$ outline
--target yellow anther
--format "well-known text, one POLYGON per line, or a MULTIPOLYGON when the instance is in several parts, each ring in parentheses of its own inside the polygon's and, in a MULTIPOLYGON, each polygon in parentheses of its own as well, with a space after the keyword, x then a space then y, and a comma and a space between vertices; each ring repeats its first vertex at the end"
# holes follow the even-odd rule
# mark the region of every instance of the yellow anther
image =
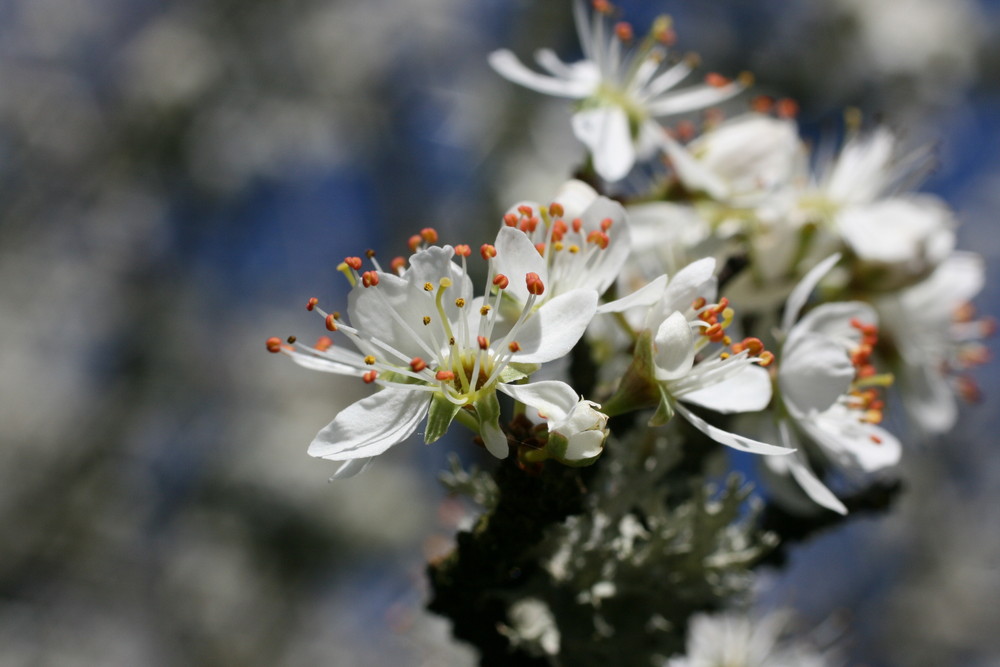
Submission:
POLYGON ((465 304, 466 303, 464 298, 458 297, 455 301, 455 306, 459 308, 464 308, 465 304))
POLYGON ((428 292, 433 291, 434 289, 434 285, 430 282, 425 282, 423 286, 423 289, 428 292))
POLYGON ((372 355, 367 355, 364 359, 364 363, 367 365, 374 365, 376 361, 375 357, 372 355))

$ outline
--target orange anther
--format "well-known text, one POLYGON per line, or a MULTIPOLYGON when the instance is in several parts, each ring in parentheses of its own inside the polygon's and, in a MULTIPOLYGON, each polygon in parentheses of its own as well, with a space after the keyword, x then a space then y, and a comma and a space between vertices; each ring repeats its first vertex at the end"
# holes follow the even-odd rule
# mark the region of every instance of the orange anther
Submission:
POLYGON ((758 356, 760 366, 765 367, 769 366, 774 363, 775 358, 774 354, 770 351, 764 349, 758 356))
POLYGON ((415 234, 409 237, 407 245, 411 252, 416 252, 420 246, 423 240, 419 234, 415 234))
POLYGON ((536 250, 541 256, 545 257, 546 247, 546 243, 541 242, 534 245, 536 250))
POLYGON ((390 267, 394 273, 399 274, 405 269, 406 263, 406 259, 401 256, 397 256, 390 262, 390 267))
POLYGON ((697 132, 697 128, 695 123, 689 120, 683 120, 678 122, 677 122, 674 128, 677 138, 683 142, 687 142, 694 138, 697 132))
POLYGON ((517 226, 518 221, 518 217, 513 213, 508 213, 503 216, 503 221, 506 226, 514 227, 517 226))
POLYGON ((429 227, 421 229, 419 234, 423 241, 429 244, 437 243, 438 237, 438 232, 434 228, 429 227))
POLYGON ((318 302, 317 298, 313 297, 308 300, 306 307, 307 311, 313 311, 318 302))
POLYGON ((753 111, 760 113, 769 113, 774 109, 775 103, 774 99, 772 97, 765 95, 759 95, 751 99, 750 106, 753 111))
POLYGON ((607 232, 613 226, 614 222, 611 218, 605 218, 600 222, 600 227, 603 232, 607 232))
POLYGON ((517 211, 524 217, 529 217, 533 216, 534 212, 531 206, 525 204, 521 204, 523 205, 518 206, 517 211))
POLYGON ((490 244, 483 244, 480 249, 481 257, 485 260, 489 260, 489 259, 497 256, 497 252, 495 247, 490 244))
POLYGON ((613 9, 612 4, 606 0, 593 0, 592 4, 595 11, 601 14, 605 14, 606 15, 611 13, 613 9))
POLYGON ((493 285, 497 286, 500 290, 506 289, 509 284, 509 279, 503 274, 497 274, 493 279, 493 285))
POLYGON ((333 341, 330 337, 326 336, 322 336, 318 338, 316 343, 314 347, 319 351, 325 351, 333 346, 333 341))
POLYGON ((420 357, 415 357, 408 363, 413 371, 418 373, 426 368, 427 366, 426 362, 420 357))
POLYGON ((799 110, 799 106, 797 102, 789 98, 783 98, 776 103, 776 112, 779 117, 788 119, 795 118, 798 114, 799 110))
POLYGON ((604 231, 594 230, 587 235, 587 241, 594 244, 603 249, 607 248, 609 243, 609 237, 604 231))
POLYGON ((338 327, 337 327, 334 314, 329 314, 325 319, 325 325, 327 330, 332 331, 337 331, 338 327))
POLYGON ((484 336, 477 336, 477 343, 480 349, 484 350, 488 349, 489 345, 488 339, 484 336))
POLYGON ((573 231, 576 233, 580 232, 582 228, 583 222, 581 218, 574 218, 571 223, 573 231))
POLYGON ((705 306, 707 302, 704 297, 697 297, 692 303, 692 309, 699 310, 705 306))
POLYGON ((467 257, 471 255, 471 249, 469 245, 465 244, 459 244, 454 247, 454 251, 457 256, 467 257))
POLYGON ((282 346, 282 342, 280 338, 276 337, 271 337, 266 340, 266 348, 268 352, 273 353, 277 353, 281 350, 282 346))
POLYGON ((561 218, 564 214, 564 208, 561 204, 557 202, 553 202, 549 207, 549 211, 550 215, 556 218, 561 218))
POLYGON ((508 345, 508 349, 513 353, 520 351, 521 347, 517 341, 513 341, 508 345))
POLYGON ((712 87, 722 87, 730 83, 730 79, 714 72, 706 75, 705 82, 712 87))
POLYGON ((449 381, 454 380, 455 376, 454 372, 447 370, 440 370, 435 374, 435 378, 439 381, 449 381))
POLYGON ((634 32, 632 26, 627 22, 618 22, 614 27, 615 33, 618 38, 619 39, 624 42, 631 42, 634 37, 634 32))
POLYGON ((877 445, 878 445, 882 444, 883 440, 879 437, 873 434, 872 433, 869 437, 872 442, 877 445))
POLYGON ((375 286, 379 284, 379 277, 377 272, 373 270, 367 271, 362 275, 362 283, 364 287, 371 287, 375 286))
POLYGON ((378 372, 374 370, 370 370, 365 372, 362 376, 363 381, 367 384, 371 384, 376 380, 378 376, 378 372))
POLYGON ((525 275, 526 285, 529 293, 533 295, 541 295, 544 291, 545 287, 539 275, 533 272, 530 272, 525 275))
POLYGON ((362 265, 362 261, 360 257, 348 257, 344 259, 344 263, 352 269, 356 271, 360 269, 362 265))

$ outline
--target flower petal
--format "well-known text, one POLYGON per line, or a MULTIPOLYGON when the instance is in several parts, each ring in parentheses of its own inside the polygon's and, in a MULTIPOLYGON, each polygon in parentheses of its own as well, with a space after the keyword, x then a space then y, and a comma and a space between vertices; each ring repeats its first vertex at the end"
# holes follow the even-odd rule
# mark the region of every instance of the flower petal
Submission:
POLYGON ((613 182, 621 180, 631 171, 636 159, 634 145, 627 115, 622 108, 615 106, 604 106, 595 108, 584 109, 575 113, 572 118, 572 125, 574 133, 579 140, 587 146, 593 158, 594 168, 600 177, 606 181, 613 182))
POLYGON ((529 384, 519 385, 499 384, 498 389, 522 403, 535 409, 542 415, 551 420, 562 421, 579 401, 578 393, 569 385, 560 381, 537 381, 529 384))
POLYGON ((686 317, 681 312, 674 312, 662 322, 658 328, 654 338, 654 352, 655 376, 657 380, 666 381, 682 377, 690 371, 693 365, 695 353, 694 346, 694 333, 686 317))
POLYGON ((598 314, 622 312, 634 307, 650 307, 661 299, 668 281, 668 275, 661 275, 629 295, 601 305, 597 310, 598 314))
POLYGON ((740 372, 722 381, 705 388, 682 394, 675 394, 675 398, 722 413, 753 412, 765 409, 770 402, 772 395, 772 386, 769 371, 754 364, 749 364, 740 372))
POLYGON ((330 479, 330 481, 349 478, 361 473, 369 467, 374 457, 346 460, 338 469, 330 479))
POLYGON ((797 336, 784 347, 778 372, 778 383, 784 403, 793 416, 800 418, 827 410, 844 394, 848 392, 855 375, 855 369, 846 350, 826 336, 808 332, 797 336))
POLYGON ((795 450, 764 443, 720 429, 709 424, 678 402, 674 402, 673 407, 690 423, 709 437, 719 443, 739 450, 762 455, 780 455, 789 454, 795 450))
POLYGON ((585 97, 591 93, 595 84, 579 74, 575 79, 560 78, 540 74, 527 67, 510 51, 506 49, 502 49, 492 52, 488 57, 488 61, 495 71, 505 78, 513 82, 539 92, 555 96, 577 99, 585 97))
POLYGON ((809 435, 838 466, 846 470, 865 473, 875 472, 894 465, 900 460, 902 448, 900 443, 896 437, 884 429, 876 425, 859 421, 851 411, 839 405, 813 418, 798 421, 804 432, 809 435))
POLYGON ((577 289, 557 296, 546 302, 526 320, 517 335, 517 342, 521 351, 512 355, 512 363, 542 363, 559 358, 567 354, 579 341, 596 312, 598 294, 592 289, 577 289))
POLYGON ((329 425, 320 431, 309 447, 308 452, 311 456, 333 460, 346 460, 371 457, 380 454, 409 437, 426 414, 430 403, 430 393, 389 387, 356 402, 341 411, 329 425))
POLYGON ((510 280, 505 292, 522 304, 526 302, 529 296, 525 276, 530 272, 536 273, 544 284, 548 285, 548 272, 545 260, 538 252, 528 235, 516 228, 503 226, 496 237, 495 246, 497 253, 494 260, 496 272, 504 275, 510 280))
POLYGON ((837 263, 841 257, 841 253, 835 253, 817 264, 800 280, 787 299, 782 321, 782 330, 786 332, 790 331, 811 294, 821 280, 837 263))

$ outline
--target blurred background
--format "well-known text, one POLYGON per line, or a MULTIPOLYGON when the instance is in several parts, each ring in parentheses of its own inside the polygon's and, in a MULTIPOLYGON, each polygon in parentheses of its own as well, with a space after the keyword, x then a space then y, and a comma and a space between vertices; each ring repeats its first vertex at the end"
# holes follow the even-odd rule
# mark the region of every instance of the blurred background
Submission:
MULTIPOLYGON (((0 515, 0 665, 466 665, 473 653, 449 641, 447 623, 423 613, 425 559, 443 553, 466 510, 444 499, 434 478, 450 448, 474 460, 468 439, 395 448, 359 478, 327 484, 336 467, 304 453, 315 432, 364 391, 361 383, 302 369, 264 351, 267 336, 295 334, 309 340, 322 333, 321 321, 302 307, 312 295, 332 309, 343 307, 347 284, 334 268, 345 257, 374 247, 384 259, 403 253, 407 236, 428 225, 438 228, 443 242, 479 244, 492 238, 501 213, 517 199, 548 200, 583 155, 569 132, 567 105, 508 84, 486 66, 486 53, 506 45, 523 56, 549 45, 570 61, 579 55, 568 0, 368 0, 1 0, 0 5, 0 515)), ((1000 192, 1000 2, 980 0, 717 0, 711 3, 621 1, 640 33, 657 12, 675 16, 679 50, 700 52, 706 72, 755 72, 758 92, 797 98, 806 133, 835 129, 843 107, 855 106, 899 130, 909 143, 936 145, 937 167, 924 189, 942 195, 961 216, 960 245, 987 255, 990 275, 979 308, 997 314, 1000 192)), ((852 665, 1000 665, 1000 642, 992 612, 1000 592, 999 378, 994 364, 979 375, 986 404, 968 407, 956 433, 940 442, 913 442, 902 465, 907 490, 891 516, 857 520, 796 550, 787 571, 765 573, 763 604, 798 608, 804 626, 836 634, 852 665)))

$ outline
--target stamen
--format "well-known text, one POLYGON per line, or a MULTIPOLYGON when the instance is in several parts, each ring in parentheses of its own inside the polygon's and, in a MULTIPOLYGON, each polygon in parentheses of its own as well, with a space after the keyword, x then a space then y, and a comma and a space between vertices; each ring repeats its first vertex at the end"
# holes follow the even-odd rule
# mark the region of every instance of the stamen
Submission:
POLYGON ((498 289, 503 290, 507 288, 509 284, 509 279, 503 274, 497 274, 494 278, 492 282, 498 289))
POLYGON ((545 288, 541 279, 537 273, 531 272, 526 274, 526 284, 529 294, 537 296, 542 294, 545 288))
POLYGON ((480 249, 480 253, 482 258, 487 261, 492 258, 497 256, 497 252, 495 247, 491 244, 483 244, 480 249))
POLYGON ((438 240, 438 235, 437 231, 433 228, 428 227, 421 230, 419 234, 423 241, 429 244, 435 244, 438 240))
POLYGON ((631 25, 627 22, 619 22, 614 27, 616 37, 623 42, 630 43, 634 37, 634 31, 631 25))
POLYGON ((553 202, 548 208, 549 212, 553 217, 557 218, 561 218, 564 214, 564 209, 562 205, 557 202, 553 202))
POLYGON ((308 300, 306 307, 307 311, 313 311, 318 302, 318 298, 313 297, 308 300))
POLYGON ((356 271, 360 269, 362 265, 362 261, 360 257, 348 257, 344 259, 344 263, 352 269, 356 271))
POLYGON ((410 367, 413 371, 418 373, 425 369, 427 366, 426 362, 420 357, 414 357, 409 363, 410 367))
POLYGON ((415 253, 419 248, 423 240, 419 234, 416 234, 411 236, 408 240, 408 248, 410 249, 411 253, 415 253))
POLYGON ((489 343, 488 339, 484 336, 477 336, 477 342, 480 350, 485 350, 489 348, 489 343))
POLYGON ((463 257, 467 257, 471 255, 471 249, 469 245, 465 244, 459 244, 454 246, 455 255, 463 257))
POLYGON ((323 352, 329 349, 333 346, 333 341, 330 337, 326 336, 322 336, 318 338, 314 347, 319 351, 323 352))
POLYGON ((777 115, 782 118, 789 119, 795 118, 798 114, 799 110, 799 106, 797 102, 789 98, 783 98, 777 102, 776 109, 777 115))
POLYGON ((508 213, 503 216, 503 221, 506 226, 512 227, 516 227, 518 222, 518 217, 513 213, 508 213))
POLYGON ((391 261, 390 267, 394 273, 398 275, 402 273, 405 268, 406 264, 406 260, 403 256, 398 256, 391 261))
POLYGON ((515 353, 519 351, 520 351, 521 347, 517 341, 513 341, 509 343, 508 348, 509 349, 511 353, 515 353))
POLYGON ((451 381, 455 379, 455 373, 449 370, 438 370, 435 375, 435 379, 445 382, 451 381))
POLYGON ((335 314, 328 314, 325 319, 325 326, 327 330, 333 332, 338 330, 335 314))
POLYGON ((379 277, 377 272, 372 270, 373 271, 366 271, 362 276, 362 283, 365 288, 373 287, 379 284, 379 277))
POLYGON ((273 353, 279 353, 282 347, 282 342, 280 338, 276 337, 271 337, 266 340, 266 348, 268 352, 273 353))
POLYGON ((376 358, 372 355, 368 355, 366 356, 365 356, 363 361, 367 365, 374 365, 376 362, 376 358))
POLYGON ((364 373, 362 377, 363 381, 367 384, 370 384, 374 382, 378 376, 378 371, 374 370, 371 370, 364 373))

